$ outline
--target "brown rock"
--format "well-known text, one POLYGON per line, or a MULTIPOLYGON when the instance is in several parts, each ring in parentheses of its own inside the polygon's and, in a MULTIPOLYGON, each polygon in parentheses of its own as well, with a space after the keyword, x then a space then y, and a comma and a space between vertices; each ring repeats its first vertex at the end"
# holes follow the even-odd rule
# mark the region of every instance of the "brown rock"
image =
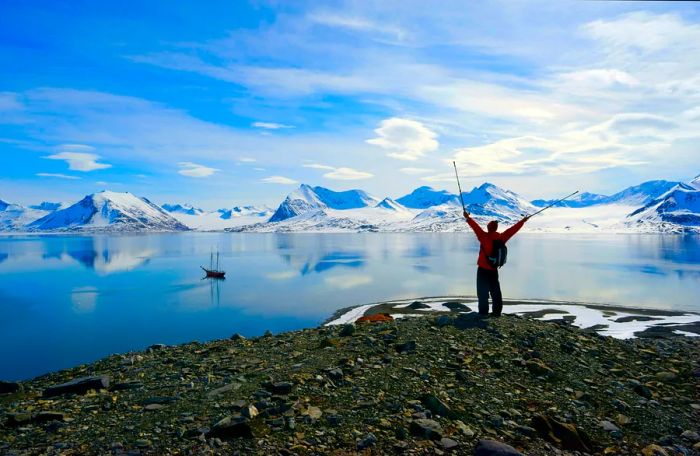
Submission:
POLYGON ((564 448, 562 449, 579 451, 592 452, 593 446, 588 436, 581 430, 572 424, 562 423, 542 415, 538 415, 532 418, 532 426, 537 432, 540 437, 564 448))

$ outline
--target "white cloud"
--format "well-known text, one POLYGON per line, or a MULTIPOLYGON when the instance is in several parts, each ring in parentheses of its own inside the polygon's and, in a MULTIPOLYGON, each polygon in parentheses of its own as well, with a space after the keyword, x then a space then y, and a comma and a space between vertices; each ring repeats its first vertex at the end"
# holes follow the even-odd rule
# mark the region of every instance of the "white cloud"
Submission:
POLYGON ((356 31, 376 33, 390 36, 398 40, 402 40, 406 35, 406 31, 400 27, 383 23, 376 22, 366 18, 357 16, 343 15, 335 13, 325 12, 318 12, 308 16, 309 20, 314 23, 335 28, 343 28, 356 31))
POLYGON ((308 168, 324 170, 329 170, 330 172, 322 174, 324 178, 338 180, 359 180, 373 177, 373 174, 346 167, 336 167, 315 163, 308 164, 304 164, 301 166, 308 168))
POLYGON ((380 127, 374 130, 378 137, 365 141, 368 143, 390 151, 387 156, 403 160, 416 160, 431 151, 437 150, 439 144, 437 140, 437 134, 432 131, 419 122, 408 119, 394 117, 382 121, 380 127))
MULTIPOLYGON (((44 158, 56 160, 63 160, 67 162, 71 170, 86 172, 97 170, 110 168, 113 165, 105 163, 99 163, 97 160, 101 158, 96 154, 80 152, 72 152, 66 151, 44 157, 44 158)), ((63 148, 68 148, 76 150, 93 150, 93 148, 89 146, 77 145, 67 145, 63 148)))
POLYGON ((291 125, 288 125, 279 123, 269 122, 253 122, 252 125, 253 127, 271 130, 282 129, 295 128, 291 125))
POLYGON ((218 169, 209 167, 195 163, 189 162, 181 162, 178 164, 181 169, 178 172, 179 174, 190 177, 201 178, 210 176, 219 170, 218 169))
POLYGON ((4 112, 11 111, 18 111, 23 109, 23 105, 18 94, 11 92, 0 92, 0 111, 4 112))
POLYGON ((242 157, 241 159, 240 157, 238 161, 244 163, 253 163, 257 161, 256 159, 248 157, 242 157))
POLYGON ((68 175, 57 173, 37 173, 36 175, 40 177, 51 177, 64 179, 75 180, 80 179, 80 177, 76 176, 68 175))
POLYGON ((261 179, 261 182, 265 183, 274 184, 278 184, 289 185, 298 184, 299 182, 293 179, 282 176, 272 176, 261 179))
POLYGON ((323 177, 330 179, 339 180, 358 180, 365 179, 373 177, 373 174, 345 167, 339 167, 328 173, 323 174, 323 177))
POLYGON ((606 86, 620 85, 633 87, 637 86, 641 83, 630 74, 624 71, 615 69, 587 69, 583 70, 563 73, 558 76, 565 81, 587 85, 606 86))
POLYGON ((335 168, 331 166, 314 163, 310 163, 312 164, 304 164, 301 166, 308 168, 316 169, 329 170, 334 170, 335 168))
POLYGON ((400 168, 399 171, 405 174, 412 175, 416 175, 429 173, 434 171, 433 169, 427 168, 408 167, 404 168, 400 168))

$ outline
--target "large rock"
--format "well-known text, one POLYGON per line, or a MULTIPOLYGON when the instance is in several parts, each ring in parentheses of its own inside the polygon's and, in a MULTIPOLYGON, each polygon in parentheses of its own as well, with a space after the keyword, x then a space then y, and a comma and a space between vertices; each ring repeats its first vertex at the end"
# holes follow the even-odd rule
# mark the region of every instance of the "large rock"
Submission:
POLYGON ((553 443, 567 450, 592 452, 593 445, 588 436, 574 425, 560 422, 542 415, 538 415, 532 418, 532 426, 537 432, 540 437, 553 443))
POLYGON ((442 429, 439 423, 433 420, 423 418, 414 420, 410 424, 410 430, 411 434, 417 437, 430 439, 433 440, 439 440, 443 438, 442 429))
POLYGON ((444 417, 451 418, 454 414, 450 407, 434 395, 430 394, 425 394, 420 398, 423 405, 434 414, 444 417))
POLYGON ((242 438, 253 438, 252 430, 247 420, 243 417, 239 415, 234 416, 228 416, 217 422, 207 434, 207 438, 219 438, 223 439, 242 438))
POLYGON ((85 377, 77 378, 65 383, 46 388, 43 392, 43 397, 53 397, 68 394, 78 394, 82 395, 91 390, 97 390, 108 389, 110 381, 108 376, 95 376, 93 377, 85 377))
POLYGON ((511 446, 498 441, 487 439, 482 439, 476 444, 474 456, 524 456, 511 446))
POLYGON ((5 394, 18 392, 20 388, 19 384, 14 382, 10 382, 0 381, 0 394, 5 394))

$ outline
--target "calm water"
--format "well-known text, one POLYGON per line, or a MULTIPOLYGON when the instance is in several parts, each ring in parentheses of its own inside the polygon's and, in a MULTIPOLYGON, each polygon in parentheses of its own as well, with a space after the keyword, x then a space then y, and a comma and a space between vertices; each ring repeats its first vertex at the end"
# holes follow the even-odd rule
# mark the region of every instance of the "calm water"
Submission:
MULTIPOLYGON (((0 238, 0 379, 22 379, 157 343, 170 344, 227 337, 236 332, 249 336, 317 325, 340 307, 383 300, 423 296, 475 294, 476 243, 472 234, 210 234, 197 233, 120 236, 17 236, 0 238), (228 278, 224 281, 203 280, 199 265, 208 265, 211 249, 218 250, 228 278)), ((522 235, 509 243, 509 262, 500 274, 506 297, 586 301, 668 309, 700 310, 700 237, 632 235, 522 235)))

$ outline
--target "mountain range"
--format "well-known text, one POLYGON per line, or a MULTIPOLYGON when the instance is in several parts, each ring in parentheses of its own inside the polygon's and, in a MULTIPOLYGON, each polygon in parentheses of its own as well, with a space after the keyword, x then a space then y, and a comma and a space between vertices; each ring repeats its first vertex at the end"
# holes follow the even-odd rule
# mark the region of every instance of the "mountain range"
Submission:
MULTIPOLYGON (((480 224, 495 218, 507 225, 553 202, 549 200, 528 201, 514 192, 487 182, 460 195, 424 186, 396 199, 375 197, 362 190, 335 191, 324 187, 303 184, 284 198, 276 209, 265 206, 238 206, 207 211, 190 204, 155 204, 145 198, 126 193, 106 191, 88 195, 73 205, 51 202, 45 202, 27 207, 0 200, 0 231, 18 232, 84 231, 93 232, 184 231, 189 230, 280 232, 313 231, 459 231, 467 229, 462 216, 461 200, 480 224)), ((688 183, 656 180, 629 187, 611 195, 605 195, 583 192, 568 200, 557 204, 542 216, 533 217, 526 227, 529 232, 643 232, 700 233, 700 175, 688 183)))

